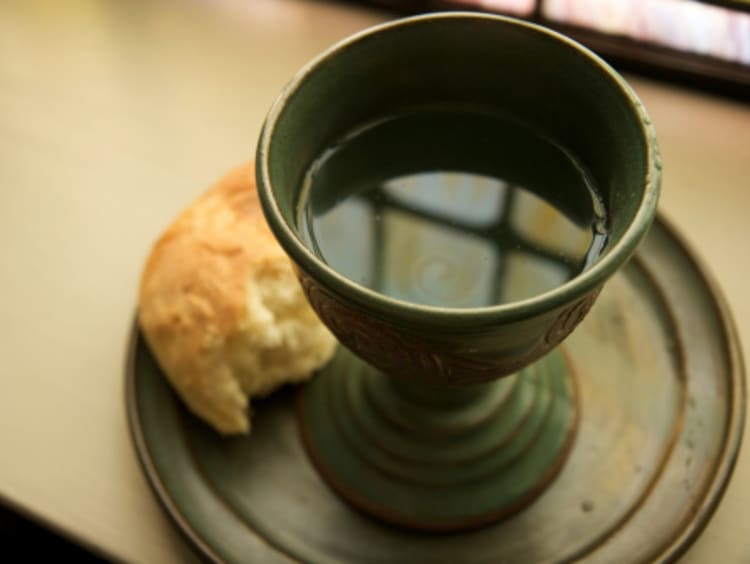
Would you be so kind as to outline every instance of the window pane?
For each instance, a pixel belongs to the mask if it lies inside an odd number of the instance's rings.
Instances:
[[[473,8],[514,14],[519,15],[530,15],[533,11],[536,4],[536,0],[454,0],[453,4],[463,4]]]
[[[724,8],[689,0],[544,0],[541,13],[548,19],[592,29],[606,33],[624,36],[635,40],[664,46],[687,52],[711,56],[743,64],[750,65],[750,14],[737,12]]]

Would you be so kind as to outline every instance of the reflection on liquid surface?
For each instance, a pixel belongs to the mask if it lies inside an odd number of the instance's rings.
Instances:
[[[549,141],[530,133],[528,129],[484,116],[436,112],[429,115],[408,115],[374,124],[334,147],[313,166],[308,177],[300,220],[302,233],[312,250],[335,270],[359,284],[400,300],[448,308],[477,308],[526,299],[559,286],[585,269],[600,253],[606,240],[603,211],[579,167]],[[497,143],[495,149],[509,161],[506,177],[502,158],[494,158],[489,166],[481,163],[482,151],[471,147],[478,136]],[[542,155],[550,171],[539,173],[533,160],[515,160],[513,150]],[[473,151],[465,168],[445,169],[440,164],[456,165],[465,151]],[[543,196],[517,182],[528,177],[530,186],[544,185]],[[570,207],[571,190],[577,190],[571,214],[562,210],[563,205]],[[559,181],[551,188],[548,177]],[[560,207],[550,202],[559,196]],[[470,167],[481,172],[462,172]],[[466,141],[465,147],[460,146],[462,136]],[[416,158],[407,161],[410,151]]]

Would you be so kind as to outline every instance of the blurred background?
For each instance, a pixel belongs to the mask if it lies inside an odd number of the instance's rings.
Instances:
[[[402,12],[413,13],[447,9],[466,9],[494,12],[530,20],[558,30],[580,41],[598,52],[620,68],[713,90],[747,97],[750,93],[750,2],[743,0],[711,1],[679,0],[370,0],[369,4],[382,6]]]

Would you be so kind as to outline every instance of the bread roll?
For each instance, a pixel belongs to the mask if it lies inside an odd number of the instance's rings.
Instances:
[[[142,276],[139,300],[139,322],[150,348],[169,381],[190,410],[223,434],[245,433],[250,430],[249,397],[266,395],[284,383],[303,381],[331,358],[335,347],[335,340],[307,303],[287,257],[268,228],[259,205],[252,165],[245,165],[231,172],[178,216],[153,247]]]

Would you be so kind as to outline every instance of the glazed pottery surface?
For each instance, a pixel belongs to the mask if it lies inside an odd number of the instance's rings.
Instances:
[[[589,310],[604,282],[630,257],[652,221],[656,207],[661,167],[651,122],[631,88],[607,64],[578,44],[545,28],[501,17],[474,14],[448,13],[405,19],[374,28],[339,43],[304,68],[289,84],[270,111],[257,149],[257,183],[268,223],[296,266],[311,304],[344,345],[368,362],[388,373],[441,386],[483,382],[514,372],[549,352],[569,334]],[[314,159],[350,130],[406,108],[444,104],[496,110],[537,128],[577,158],[592,176],[609,214],[609,242],[596,263],[578,276],[551,291],[523,301],[491,307],[461,310],[424,306],[392,299],[352,282],[323,262],[303,243],[298,220],[303,177]],[[573,215],[580,205],[575,194],[560,196]]]

